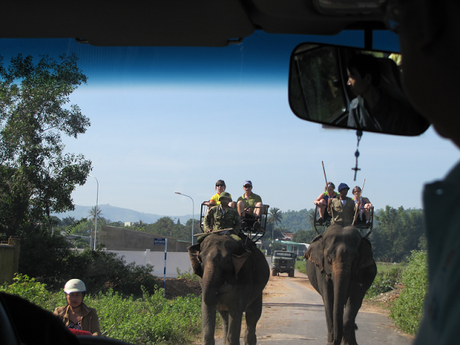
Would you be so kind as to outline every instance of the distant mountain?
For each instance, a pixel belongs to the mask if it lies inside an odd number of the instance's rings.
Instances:
[[[166,217],[170,217],[176,222],[179,217],[181,224],[186,224],[187,220],[191,219],[192,215],[178,216],[180,217],[159,215],[153,214],[134,211],[129,209],[112,206],[108,204],[104,205],[99,205],[101,212],[101,217],[114,222],[118,221],[125,222],[138,222],[141,220],[145,223],[151,224],[156,222],[159,218]],[[89,211],[93,206],[84,206],[76,205],[74,211],[64,212],[66,213],[52,214],[61,219],[68,217],[73,217],[77,220],[89,217]],[[199,219],[199,215],[195,215],[195,219]]]

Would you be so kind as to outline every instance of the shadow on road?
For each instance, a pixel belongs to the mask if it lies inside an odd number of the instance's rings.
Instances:
[[[310,309],[315,309],[324,310],[324,305],[322,304],[318,304],[298,303],[292,303],[286,302],[288,303],[263,303],[263,306],[267,308],[276,307],[296,308]]]

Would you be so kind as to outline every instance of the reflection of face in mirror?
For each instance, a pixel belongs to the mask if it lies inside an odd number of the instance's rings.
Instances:
[[[358,54],[353,56],[349,59],[347,64],[348,80],[347,84],[350,88],[356,98],[351,101],[350,106],[347,126],[354,128],[364,129],[381,132],[400,134],[414,134],[419,133],[427,127],[426,121],[410,106],[401,90],[398,87],[398,83],[393,81],[399,81],[399,71],[393,60],[386,58],[377,58],[370,54]]]
[[[429,126],[429,122],[419,115],[409,103],[402,89],[400,78],[401,72],[396,61],[400,61],[400,55],[389,52],[365,50],[357,48],[342,47],[312,43],[306,43],[298,46],[291,56],[289,83],[289,101],[292,111],[302,119],[319,123],[329,126],[353,129],[359,129],[381,133],[405,135],[418,135],[424,132]]]
[[[365,96],[371,100],[371,96],[378,93],[378,89],[371,84],[374,79],[370,73],[365,73],[363,78],[360,74],[354,67],[352,70],[347,70],[348,78],[347,84],[355,96]]]

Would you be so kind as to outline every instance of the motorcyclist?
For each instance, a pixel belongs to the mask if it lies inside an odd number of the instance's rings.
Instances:
[[[69,329],[79,331],[86,331],[95,336],[101,335],[98,316],[96,310],[85,305],[83,301],[86,291],[86,287],[83,281],[79,279],[71,279],[64,285],[64,292],[66,296],[67,305],[63,307],[59,307],[55,309],[54,314],[58,316],[65,324]]]

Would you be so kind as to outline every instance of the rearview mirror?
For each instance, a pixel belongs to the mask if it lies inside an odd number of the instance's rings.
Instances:
[[[380,133],[414,136],[422,134],[429,126],[428,121],[421,116],[409,103],[402,89],[400,76],[402,70],[400,55],[394,53],[312,43],[303,43],[295,48],[291,56],[289,82],[289,101],[291,108],[295,115],[304,120],[320,123],[327,126],[361,130]]]

